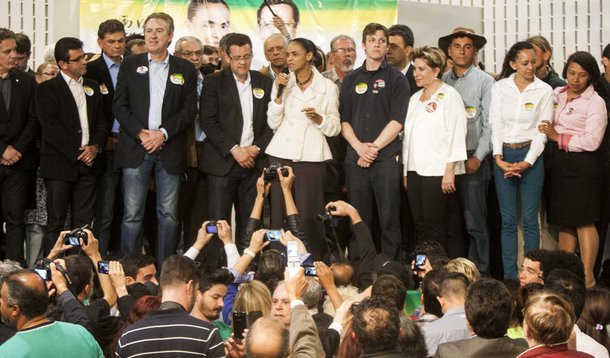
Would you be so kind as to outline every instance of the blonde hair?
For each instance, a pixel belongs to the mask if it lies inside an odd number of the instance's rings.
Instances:
[[[464,274],[468,280],[470,284],[480,279],[481,275],[476,266],[473,262],[465,258],[460,257],[451,260],[445,265],[445,269],[450,272],[458,272]]]
[[[248,313],[254,311],[261,311],[263,316],[267,316],[270,314],[272,305],[272,296],[268,288],[261,282],[256,280],[251,281],[241,285],[235,299],[233,310],[235,312],[244,312]]]
[[[415,48],[412,55],[414,60],[418,58],[422,59],[432,68],[440,68],[439,76],[443,73],[447,63],[446,55],[440,48],[424,46]]]
[[[540,344],[550,345],[564,342],[568,340],[573,329],[575,321],[575,315],[571,304],[563,297],[554,293],[543,292],[536,293],[529,297],[525,306],[524,322],[527,327],[526,335]]]

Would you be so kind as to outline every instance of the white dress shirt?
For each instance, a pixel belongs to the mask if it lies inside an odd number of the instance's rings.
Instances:
[[[544,149],[547,139],[546,135],[538,131],[538,125],[544,120],[553,121],[553,92],[550,86],[537,78],[521,93],[514,81],[515,73],[509,77],[499,81],[492,88],[489,118],[492,131],[492,143],[494,156],[503,154],[503,144],[523,143],[532,140],[530,147],[525,159],[532,166]]]
[[[420,101],[423,89],[411,96],[405,123],[405,127],[403,143],[403,155],[404,173],[405,177],[408,171],[414,171],[423,176],[443,176],[448,163],[456,162],[454,174],[465,174],[464,162],[467,158],[466,140],[467,119],[463,101],[458,92],[452,87],[443,83],[435,93],[426,101]]]
[[[277,104],[274,100],[277,96],[277,88],[273,87],[267,113],[268,125],[275,133],[266,150],[267,154],[276,157],[295,161],[314,162],[320,162],[332,159],[332,154],[324,136],[332,137],[340,134],[339,98],[338,87],[330,80],[322,76],[316,69],[312,67],[313,77],[311,85],[303,92],[296,83],[295,75],[291,73],[282,97],[282,104]],[[307,117],[301,110],[308,107],[314,108],[318,114],[322,116],[322,122],[318,125]]]
[[[82,76],[76,81],[68,76],[62,71],[60,71],[61,75],[67,83],[75,101],[78,110],[79,118],[82,134],[81,142],[81,146],[86,146],[89,142],[90,133],[88,123],[87,105],[86,98],[85,90],[83,86],[83,78]]]
[[[246,147],[252,145],[254,142],[253,115],[253,107],[251,79],[249,71],[247,77],[244,83],[240,82],[233,73],[236,82],[242,111],[243,121],[243,125],[240,143],[240,147]]]

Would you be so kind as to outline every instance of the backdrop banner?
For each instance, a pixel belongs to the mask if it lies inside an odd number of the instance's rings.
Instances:
[[[218,46],[218,42],[223,35],[230,32],[239,32],[249,35],[252,40],[255,59],[252,66],[255,70],[266,64],[263,49],[264,39],[272,33],[279,32],[273,25],[271,11],[263,0],[89,0],[80,0],[80,37],[85,44],[85,52],[100,52],[97,43],[97,30],[100,23],[108,19],[115,18],[124,23],[127,34],[143,32],[144,21],[149,14],[155,12],[165,12],[172,16],[175,28],[174,41],[182,36],[191,35],[200,38],[205,45]],[[364,58],[361,46],[362,31],[365,25],[371,22],[376,22],[389,26],[396,23],[397,16],[398,0],[284,0],[281,4],[271,5],[273,12],[284,20],[292,37],[306,37],[327,53],[330,49],[330,41],[335,35],[346,34],[355,38],[358,51],[357,68]],[[173,53],[173,43],[169,50]]]

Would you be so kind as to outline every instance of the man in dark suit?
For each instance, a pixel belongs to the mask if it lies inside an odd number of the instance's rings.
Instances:
[[[54,55],[61,70],[60,75],[41,84],[36,91],[36,107],[42,130],[42,138],[40,176],[45,179],[47,191],[47,231],[44,238],[44,254],[47,255],[54,245],[59,233],[63,229],[69,207],[71,207],[73,228],[91,224],[95,213],[95,190],[98,177],[103,171],[103,163],[95,159],[103,148],[111,125],[104,116],[102,95],[97,81],[82,78],[86,71],[86,63],[82,40],[75,38],[67,37],[61,39],[56,43]]]
[[[411,52],[413,51],[414,43],[414,35],[411,29],[407,25],[397,24],[392,26],[388,29],[389,37],[389,45],[387,57],[388,63],[398,70],[402,72],[407,78],[412,95],[421,89],[416,85],[413,73],[414,69],[411,62]]]
[[[2,156],[0,160],[0,198],[6,224],[6,250],[7,258],[24,264],[24,248],[25,232],[24,213],[31,170],[37,167],[37,156],[36,149],[33,143],[38,133],[39,125],[36,116],[34,104],[35,84],[34,77],[15,69],[13,58],[16,53],[16,47],[15,34],[8,29],[0,28],[0,152]]]
[[[123,24],[119,20],[112,19],[102,22],[98,27],[98,42],[103,54],[95,60],[87,63],[87,77],[98,82],[100,91],[103,98],[105,119],[113,125],[105,144],[105,150],[98,159],[106,163],[106,169],[100,180],[100,184],[97,190],[97,204],[96,215],[93,226],[94,235],[99,241],[99,252],[105,256],[109,248],[110,234],[115,210],[115,199],[119,188],[120,170],[114,167],[114,155],[118,142],[119,124],[112,112],[112,103],[118,76],[119,68],[125,49],[125,40],[126,36]]]
[[[525,339],[512,339],[505,335],[510,324],[512,308],[512,296],[504,284],[492,279],[483,278],[471,284],[468,290],[465,306],[466,317],[471,331],[475,334],[473,338],[440,344],[436,353],[436,357],[455,357],[457,353],[461,358],[489,357],[513,358],[529,348]]]
[[[256,71],[250,71],[252,59],[252,46],[250,38],[243,34],[233,34],[228,37],[224,51],[229,67],[208,76],[204,79],[200,104],[200,116],[201,126],[207,137],[204,142],[203,157],[200,163],[200,168],[209,175],[209,207],[211,218],[215,220],[231,220],[231,207],[235,204],[237,230],[236,235],[237,241],[241,242],[248,218],[256,196],[256,181],[266,163],[264,152],[273,134],[267,123],[267,107],[270,97],[272,83],[270,79]]]
[[[157,251],[157,264],[160,268],[165,257],[175,253],[177,247],[178,217],[178,201],[182,175],[186,168],[186,131],[191,128],[197,111],[196,70],[190,62],[170,55],[167,48],[173,37],[174,27],[173,19],[167,14],[160,12],[149,15],[144,24],[145,39],[148,53],[127,57],[121,64],[113,106],[114,113],[120,124],[119,142],[115,156],[115,166],[122,168],[124,211],[121,229],[121,251],[128,253],[138,252],[140,248],[139,238],[150,176],[154,171],[156,182],[158,230]]]

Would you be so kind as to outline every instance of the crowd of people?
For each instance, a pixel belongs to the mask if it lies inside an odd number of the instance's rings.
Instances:
[[[606,133],[610,103],[610,44],[603,51],[603,74],[592,54],[578,50],[567,59],[561,78],[550,65],[551,46],[543,36],[534,36],[509,47],[500,75],[489,74],[477,58],[487,39],[464,27],[438,39],[438,46],[416,46],[409,26],[370,23],[363,29],[361,43],[366,59],[357,67],[356,40],[346,34],[333,37],[326,55],[309,39],[296,37],[290,22],[273,13],[263,45],[268,66],[253,70],[252,38],[245,34],[228,32],[214,41],[188,35],[174,40],[174,20],[167,13],[150,13],[143,24],[143,35],[127,35],[123,23],[110,18],[98,26],[99,54],[86,54],[80,39],[68,36],[55,41],[51,56],[34,72],[28,68],[31,46],[28,37],[0,27],[0,196],[5,233],[0,296],[0,356],[183,356],[197,354],[212,357],[465,357],[608,356],[610,313],[610,267],[600,273],[600,252],[608,227],[610,150]],[[501,217],[499,254],[503,273],[492,279],[490,215]],[[540,250],[541,231],[557,239],[560,251]],[[518,232],[523,234],[523,263],[518,262]],[[290,0],[263,7],[283,9]],[[189,10],[191,26],[202,19]],[[493,213],[489,192],[498,199]]]

